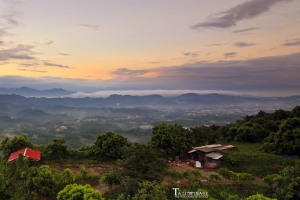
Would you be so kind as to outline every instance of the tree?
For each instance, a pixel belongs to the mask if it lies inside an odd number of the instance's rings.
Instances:
[[[217,136],[215,132],[215,131],[219,128],[215,125],[210,127],[204,126],[199,126],[191,128],[190,129],[190,133],[195,141],[195,145],[198,146],[204,145],[207,144],[212,144],[216,142]]]
[[[280,174],[275,174],[269,175],[264,178],[264,182],[268,183],[274,193],[276,198],[281,199],[291,200],[294,199],[300,199],[300,165],[296,165],[295,167],[287,167],[278,173]]]
[[[57,183],[55,180],[50,167],[46,165],[43,165],[39,167],[30,167],[28,171],[25,176],[27,191],[30,193],[29,196],[52,196],[56,194],[57,190]]]
[[[270,134],[265,140],[265,142],[263,146],[263,149],[267,152],[276,154],[281,155],[285,154],[290,155],[300,155],[300,119],[298,118],[290,118],[282,121],[279,127],[279,131],[275,133]]]
[[[69,184],[62,190],[58,193],[57,199],[60,200],[104,200],[104,199],[99,191],[92,188],[89,184],[85,185]]]
[[[167,196],[167,184],[164,182],[160,184],[155,181],[153,182],[145,181],[139,184],[140,189],[137,192],[131,199],[134,200],[149,200],[149,199],[153,200],[157,200],[168,199]]]
[[[48,160],[61,159],[65,158],[69,156],[69,152],[67,146],[66,147],[64,138],[54,138],[52,142],[45,147],[42,151],[42,154],[44,158]]]
[[[291,112],[293,118],[294,117],[300,117],[300,106],[296,106]]]
[[[4,174],[0,174],[0,199],[3,200],[9,199],[8,190],[7,192],[8,186],[8,180],[6,180],[4,176],[2,175]]]
[[[158,150],[162,150],[166,153],[166,157],[174,156],[183,155],[184,151],[191,149],[193,145],[193,141],[191,135],[188,130],[185,129],[180,125],[175,124],[175,125],[160,124],[153,127],[152,131],[152,135],[151,139],[150,144],[153,148]]]
[[[100,160],[113,160],[120,159],[123,153],[121,150],[124,147],[129,145],[127,138],[119,134],[116,134],[112,132],[108,132],[106,133],[97,135],[96,139],[92,148],[92,153],[95,159]]]
[[[6,137],[1,141],[0,145],[0,149],[2,152],[3,157],[4,159],[8,159],[11,153],[15,152],[16,151],[20,150],[24,148],[32,148],[33,146],[33,144],[28,140],[26,135],[25,134],[21,134],[21,135],[17,137],[15,136],[14,138],[10,139],[7,137]]]
[[[158,180],[156,181],[161,181],[163,177],[163,175],[167,168],[167,164],[164,159],[161,159],[159,153],[153,149],[148,145],[142,144],[135,144],[130,147],[125,147],[124,150],[124,154],[120,164],[122,166],[127,170],[125,174],[135,179],[139,179],[151,181]]]
[[[259,194],[255,194],[257,195],[253,195],[246,198],[246,200],[275,200],[277,199],[273,199],[263,196],[265,195]]]
[[[121,183],[121,177],[119,173],[112,171],[111,172],[105,173],[101,178],[99,182],[102,183],[106,184],[109,188],[110,191],[112,187],[114,185],[120,185]]]
[[[286,119],[290,117],[291,113],[290,111],[286,111],[281,109],[277,110],[273,113],[273,118],[274,120],[278,120],[280,121]]]
[[[75,180],[75,176],[72,171],[68,168],[67,168],[61,173],[57,173],[55,174],[55,178],[57,182],[60,189],[63,189],[66,185],[71,184],[73,184]]]
[[[234,137],[234,141],[239,142],[256,142],[258,138],[255,129],[253,128],[253,124],[249,122],[248,122],[244,124],[243,124],[237,128],[236,136]]]

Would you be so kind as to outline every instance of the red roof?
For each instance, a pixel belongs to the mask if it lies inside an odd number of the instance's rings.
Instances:
[[[17,159],[20,153],[21,153],[25,156],[24,157],[38,161],[39,161],[41,157],[41,153],[38,151],[28,148],[23,148],[25,149],[22,149],[12,153],[11,154],[8,160],[8,162],[12,161]]]

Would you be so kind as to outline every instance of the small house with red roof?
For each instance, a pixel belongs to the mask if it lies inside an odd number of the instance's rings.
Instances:
[[[41,152],[28,148],[24,148],[15,152],[11,153],[10,157],[8,158],[8,162],[10,162],[14,160],[18,159],[19,154],[22,153],[24,157],[25,158],[30,159],[28,160],[39,161],[41,158]]]

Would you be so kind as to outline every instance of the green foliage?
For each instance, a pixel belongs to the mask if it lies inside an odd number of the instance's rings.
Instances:
[[[11,153],[22,149],[27,147],[28,148],[33,148],[33,144],[28,140],[26,135],[25,134],[21,134],[21,135],[17,137],[15,136],[14,138],[10,139],[7,137],[6,137],[1,141],[0,145],[0,149],[2,152],[3,157],[4,159],[8,159]]]
[[[91,151],[94,158],[94,159],[99,160],[104,160],[104,161],[120,159],[124,153],[120,150],[124,147],[129,145],[127,138],[119,134],[116,134],[112,132],[106,132],[108,133],[96,135],[97,136]]]
[[[49,144],[45,146],[46,147],[42,149],[42,155],[45,160],[66,159],[69,155],[69,152],[67,146],[66,147],[64,138],[54,138],[52,142]]]
[[[104,199],[98,190],[93,189],[90,185],[84,185],[86,186],[74,184],[69,184],[62,190],[58,193],[57,199],[60,200],[104,200]]]
[[[291,116],[294,117],[300,117],[300,106],[296,106],[291,112]]]
[[[161,183],[161,184],[154,181],[154,182],[145,181],[141,183],[140,182],[139,187],[140,187],[137,192],[137,193],[133,195],[132,200],[159,200],[168,199],[166,195],[167,185],[165,182]]]
[[[270,185],[272,190],[274,193],[276,198],[281,199],[291,200],[294,199],[300,199],[300,165],[296,165],[295,167],[287,167],[280,171],[279,174],[268,175],[268,176],[264,178],[264,181]]]
[[[281,121],[286,119],[290,117],[291,116],[291,112],[290,111],[286,111],[281,109],[277,110],[273,113],[273,118],[274,120],[278,120]]]
[[[253,195],[246,198],[246,200],[277,200],[275,199],[271,198],[273,199],[263,196],[265,195],[259,194],[255,194],[257,195]]]
[[[74,151],[74,154],[71,150],[72,154],[72,158],[79,159],[89,159],[91,158],[91,154],[93,147],[93,146],[82,145],[77,151]]]
[[[219,127],[215,125],[209,127],[205,126],[199,126],[190,128],[190,133],[192,138],[193,138],[195,146],[198,146],[208,144],[212,144],[216,142],[217,136],[218,136],[216,131],[220,128]]]
[[[223,151],[222,153],[224,156],[224,160],[221,167],[225,167],[233,171],[236,171],[248,173],[258,176],[265,176],[269,174],[273,174],[275,172],[274,165],[277,165],[283,168],[284,167],[289,166],[293,166],[300,161],[296,158],[293,158],[287,159],[281,156],[266,154],[268,153],[247,152],[249,153],[243,152],[229,152]],[[249,146],[247,143],[246,147]]]
[[[60,190],[64,188],[65,186],[69,184],[73,184],[75,181],[75,176],[72,171],[68,168],[67,168],[61,173],[56,173],[55,175],[55,179],[58,184],[58,186]]]
[[[25,178],[26,182],[25,183],[29,193],[29,197],[30,195],[37,196],[35,195],[42,196],[52,196],[56,194],[57,192],[57,188],[58,186],[56,180],[55,180],[50,167],[46,165],[43,165],[39,167],[31,167],[29,168]]]
[[[256,131],[251,122],[247,122],[247,123],[241,125],[236,127],[237,126],[229,128],[229,134],[232,140],[233,140],[236,142],[256,142],[258,139],[258,135],[257,137]]]
[[[160,156],[158,152],[157,152],[148,145],[142,144],[135,144],[129,147],[126,147],[123,149],[124,151],[123,159],[121,160],[120,165],[124,167],[127,171],[126,171],[128,176],[139,179],[152,181],[156,180],[158,181],[162,180],[164,174],[168,166],[164,159],[160,158]]]
[[[166,171],[166,175],[171,177],[172,179],[172,185],[174,185],[174,181],[177,181],[183,178],[182,173],[176,170],[173,170],[169,169]]]
[[[170,157],[181,155],[183,155],[184,151],[191,148],[193,145],[193,141],[190,133],[180,125],[174,124],[176,125],[161,124],[153,127],[152,131],[152,135],[151,139],[150,144],[153,148],[158,150],[162,150],[166,153],[166,157]]]
[[[267,113],[263,111],[259,111],[257,115],[246,115],[243,120],[237,120],[236,124],[232,124],[228,125],[224,128],[223,126],[221,134],[226,141],[245,142],[255,142],[262,141],[272,134],[279,130],[279,124],[284,120],[290,119],[292,117],[297,117],[299,113],[299,106],[296,106],[292,112],[283,110],[281,109],[277,110],[273,113]]]
[[[121,175],[119,173],[112,171],[111,172],[105,173],[101,178],[99,182],[102,183],[106,184],[109,188],[111,191],[112,186],[115,185],[120,185],[121,183]]]
[[[229,170],[226,168],[220,168],[218,171],[225,179],[234,181],[237,184],[245,184],[250,182],[256,179],[255,178],[253,175],[246,173],[234,173],[234,172]]]
[[[221,197],[227,200],[240,200],[240,197],[238,195],[227,193],[226,191],[222,191],[220,194]]]
[[[211,172],[209,175],[209,180],[212,181],[214,180],[219,181],[221,180],[221,178],[217,173]]]
[[[8,196],[9,198],[8,190],[7,192],[8,186],[8,180],[6,180],[4,176],[2,175],[4,174],[0,174],[0,199],[3,200],[9,199]]]
[[[290,118],[282,121],[279,127],[279,131],[275,133],[270,134],[268,138],[266,138],[263,148],[266,152],[282,155],[286,154],[289,155],[296,155],[300,156],[300,118]]]
[[[86,178],[88,173],[88,171],[84,168],[80,168],[80,176],[81,174],[82,178]]]

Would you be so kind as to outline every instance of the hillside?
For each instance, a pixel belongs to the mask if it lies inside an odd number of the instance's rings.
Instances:
[[[20,88],[5,88],[1,87],[0,90],[0,94],[6,94],[10,95],[12,94],[19,95],[27,97],[33,97],[31,96],[40,97],[53,97],[69,95],[75,93],[75,92],[68,91],[61,88],[56,88],[48,90],[40,90],[34,89],[27,87],[24,86]]]

